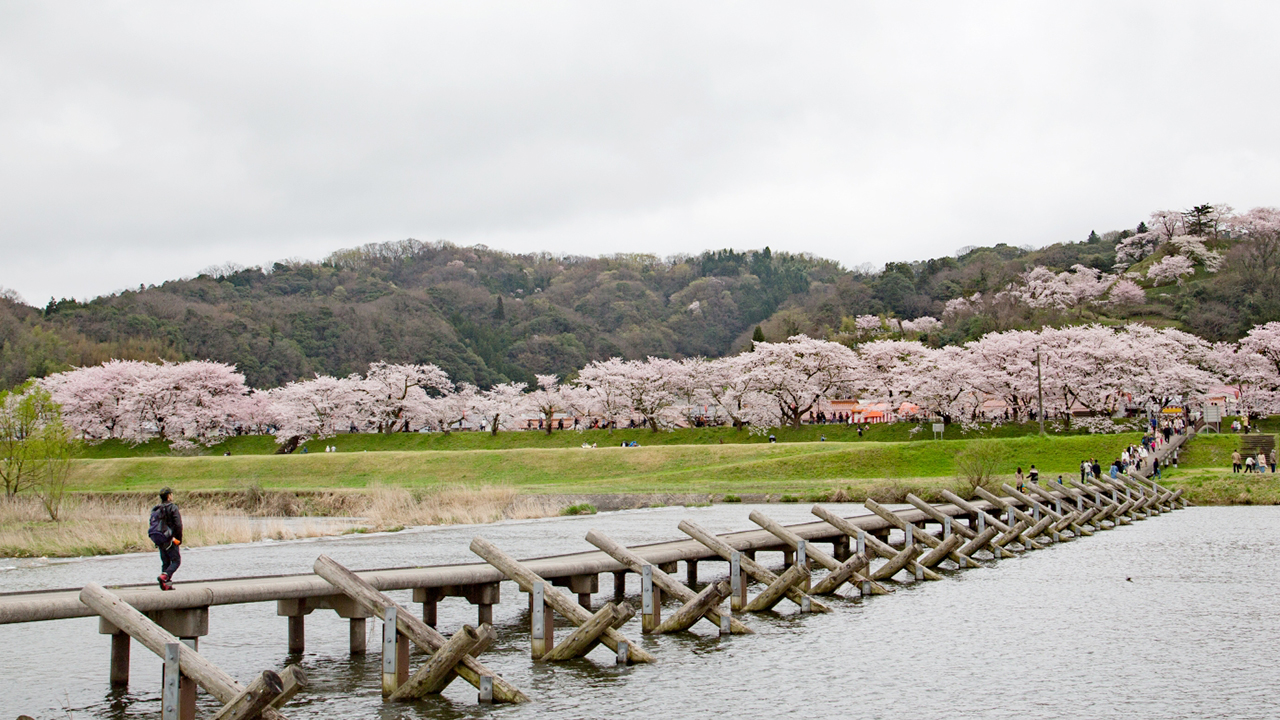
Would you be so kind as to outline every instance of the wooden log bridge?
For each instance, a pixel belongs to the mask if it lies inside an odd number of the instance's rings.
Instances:
[[[449,640],[358,576],[324,554],[314,562],[315,573],[390,626],[384,636],[384,696],[392,700],[407,700],[442,691],[458,675],[478,689],[492,684],[492,700],[498,702],[521,703],[529,699],[474,658],[496,637],[490,625],[482,625],[480,633],[466,626]],[[426,652],[432,653],[431,659],[411,678],[407,678],[409,646],[406,640],[411,640]],[[386,654],[389,649],[395,659],[393,665],[388,669]]]
[[[586,625],[592,618],[592,614],[535,573],[482,537],[476,536],[470,544],[471,550],[530,593],[535,615],[542,611],[545,619],[540,638],[536,622],[534,630],[533,656],[539,659],[550,650],[553,643],[551,615],[539,606],[539,600],[578,626]],[[654,662],[654,656],[636,645],[607,623],[600,630],[597,638],[627,662]],[[619,648],[625,642],[625,648]]]
[[[283,720],[284,716],[271,705],[283,692],[285,686],[279,675],[268,669],[246,687],[117,596],[96,583],[90,582],[81,591],[81,600],[104,618],[165,660],[168,667],[174,663],[181,676],[194,682],[224,705],[214,720],[250,720],[261,717],[270,720]],[[194,692],[181,693],[179,680],[170,668],[167,672],[166,686],[171,686],[173,692],[165,692],[162,713],[167,718],[195,718]],[[305,686],[305,676],[295,669],[294,678],[303,678],[301,684]]]

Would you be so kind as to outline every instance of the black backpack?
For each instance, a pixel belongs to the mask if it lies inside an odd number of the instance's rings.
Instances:
[[[172,531],[165,521],[164,505],[158,505],[151,511],[149,523],[148,535],[157,548],[162,548],[166,547],[171,543],[172,535]]]

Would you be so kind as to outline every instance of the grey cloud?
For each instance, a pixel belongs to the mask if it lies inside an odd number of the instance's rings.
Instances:
[[[677,253],[727,246],[804,250],[852,265],[943,255],[970,243],[1044,244],[1135,223],[1152,210],[1223,200],[1242,207],[1277,203],[1276,100],[1268,90],[1279,53],[1269,35],[1280,12],[1265,3],[964,3],[888,4],[602,3],[218,3],[4,3],[0,8],[0,283],[39,303],[51,295],[81,297],[186,274],[228,260],[252,265],[287,256],[318,257],[340,247],[412,236],[523,251]]]

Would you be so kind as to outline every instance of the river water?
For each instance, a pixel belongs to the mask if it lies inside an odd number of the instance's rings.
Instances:
[[[895,583],[896,594],[867,599],[832,599],[833,614],[799,615],[784,601],[779,613],[745,618],[759,635],[721,639],[705,621],[691,634],[642,638],[637,617],[622,631],[659,657],[659,663],[619,668],[603,646],[584,659],[557,665],[529,661],[527,606],[513,584],[505,583],[494,615],[500,639],[482,660],[533,698],[527,706],[478,706],[472,686],[457,680],[442,696],[403,706],[381,702],[377,621],[369,621],[371,653],[360,659],[347,654],[347,624],[330,611],[317,611],[307,619],[307,651],[301,660],[312,686],[288,705],[289,718],[531,718],[664,717],[729,712],[734,717],[860,717],[1277,718],[1275,654],[1280,652],[1280,537],[1280,507],[1190,508],[975,569],[952,572],[942,582]],[[675,524],[687,517],[717,532],[755,528],[747,518],[750,504],[695,508],[665,508],[479,526],[431,528],[386,534],[185,550],[179,580],[307,571],[321,552],[355,569],[474,561],[466,546],[479,533],[520,558],[591,549],[582,537],[593,526],[629,545],[684,537]],[[109,637],[97,635],[96,618],[0,626],[0,719],[26,713],[38,718],[157,717],[161,662],[135,642],[129,693],[109,690]],[[201,653],[241,680],[286,664],[286,622],[270,603],[211,608],[210,635],[200,640]],[[154,578],[157,559],[150,554],[60,562],[0,561],[0,591],[141,582]],[[447,634],[475,620],[475,609],[452,597],[439,604],[439,628]],[[811,520],[807,505],[772,505],[759,508],[784,524]],[[705,563],[699,568],[702,582],[724,576],[724,563]],[[612,598],[612,579],[604,575],[596,606]],[[638,580],[629,576],[628,594],[637,608]],[[763,553],[765,565],[781,565],[780,553]],[[212,715],[214,704],[202,694],[201,716]],[[860,506],[839,506],[841,515],[858,514]]]

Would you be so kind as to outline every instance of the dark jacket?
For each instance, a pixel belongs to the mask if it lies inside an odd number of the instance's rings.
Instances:
[[[161,519],[165,527],[171,531],[171,537],[180,541],[184,541],[181,515],[177,505],[172,502],[166,502],[154,507],[153,512],[160,509]]]

